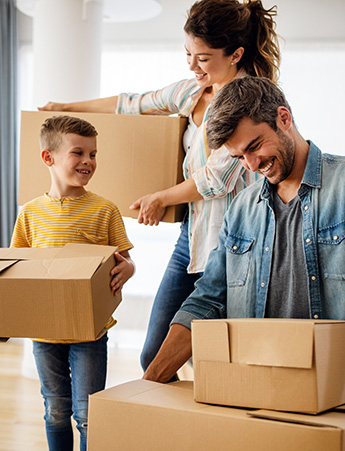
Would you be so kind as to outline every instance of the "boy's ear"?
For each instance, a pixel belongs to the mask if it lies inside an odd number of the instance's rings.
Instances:
[[[46,166],[51,167],[54,163],[54,161],[53,156],[51,151],[47,149],[43,149],[41,152],[41,157],[43,161]]]

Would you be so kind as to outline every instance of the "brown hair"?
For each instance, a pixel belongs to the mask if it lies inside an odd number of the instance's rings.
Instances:
[[[186,23],[184,27],[185,32],[201,39],[211,48],[224,50],[225,56],[231,56],[238,47],[244,47],[244,53],[238,64],[239,69],[242,65],[248,74],[254,76],[267,77],[276,83],[279,75],[280,53],[278,37],[275,31],[275,23],[273,18],[277,15],[275,6],[267,10],[263,6],[261,0],[244,0],[243,4],[237,0],[200,0],[193,4],[189,11]]]
[[[45,120],[41,127],[39,137],[42,150],[43,149],[56,150],[61,144],[64,135],[71,133],[86,137],[93,137],[98,135],[98,134],[94,126],[85,120],[76,117],[66,116],[54,116]]]
[[[292,115],[291,109],[283,93],[271,80],[261,77],[253,77],[247,76],[232,81],[219,90],[214,98],[209,111],[207,123],[207,140],[210,148],[217,149],[227,142],[235,131],[240,121],[244,118],[248,118],[252,120],[256,123],[267,123],[273,130],[277,131],[276,117],[277,119],[277,109],[281,106],[287,108]]]

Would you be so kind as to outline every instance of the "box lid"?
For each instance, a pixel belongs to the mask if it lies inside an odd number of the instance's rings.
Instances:
[[[63,258],[44,260],[26,260],[18,261],[1,274],[1,279],[56,279],[73,280],[90,279],[104,259],[102,256],[94,257],[85,257]]]
[[[230,319],[228,320],[197,320],[192,322],[193,342],[193,354],[194,360],[215,361],[253,365],[299,368],[311,368],[313,363],[314,339],[314,328],[320,323],[339,323],[339,321],[282,319]]]

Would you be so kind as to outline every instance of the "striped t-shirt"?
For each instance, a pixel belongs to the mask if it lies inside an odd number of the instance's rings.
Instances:
[[[53,247],[61,247],[68,243],[78,243],[117,246],[120,253],[133,247],[127,237],[121,214],[115,204],[108,200],[91,192],[86,192],[83,196],[77,197],[52,198],[47,194],[32,200],[23,206],[20,211],[15,225],[10,247],[30,247],[34,248]],[[115,324],[115,320],[111,317],[105,326],[106,331]],[[59,342],[66,342],[66,340],[40,340],[54,343]]]

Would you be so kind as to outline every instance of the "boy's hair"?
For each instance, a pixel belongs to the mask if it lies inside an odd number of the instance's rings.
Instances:
[[[209,147],[213,149],[218,149],[227,142],[235,131],[240,121],[244,118],[248,118],[252,120],[256,123],[267,123],[275,132],[277,129],[276,121],[277,115],[277,109],[281,106],[287,108],[292,115],[291,109],[283,93],[273,82],[266,78],[246,76],[232,81],[219,90],[214,98],[210,107],[207,122],[207,139]]]
[[[45,121],[41,126],[39,138],[40,140],[41,150],[46,149],[53,151],[57,149],[61,145],[64,135],[71,133],[86,137],[93,137],[98,135],[97,131],[94,126],[85,120],[76,117],[66,116],[54,116],[47,119]]]

